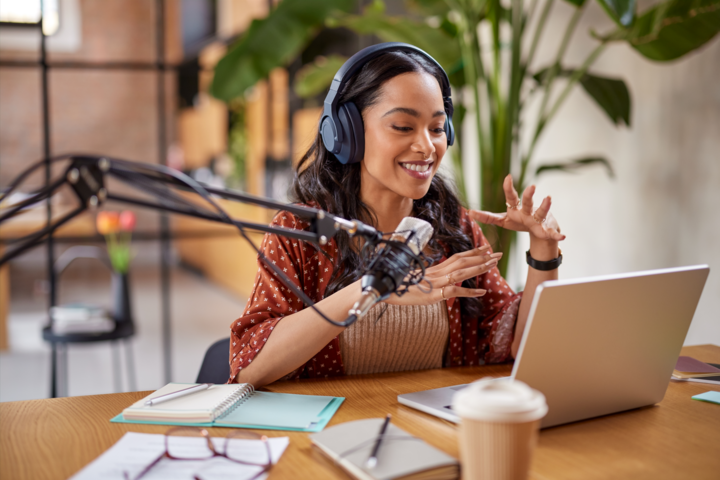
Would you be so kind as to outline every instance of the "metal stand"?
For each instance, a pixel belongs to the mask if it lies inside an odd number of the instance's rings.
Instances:
[[[25,68],[40,68],[41,82],[41,95],[43,134],[43,153],[45,160],[45,187],[50,185],[51,170],[50,165],[51,151],[51,138],[49,76],[50,69],[111,70],[142,71],[152,70],[157,73],[158,158],[161,164],[165,165],[167,148],[165,89],[165,71],[179,69],[178,65],[169,65],[165,63],[165,16],[163,0],[156,0],[156,44],[157,58],[155,63],[131,62],[94,62],[70,61],[48,62],[46,46],[46,37],[42,29],[43,19],[36,26],[41,33],[40,56],[39,61],[9,60],[0,61],[0,67]],[[161,295],[163,376],[166,383],[170,382],[172,374],[171,363],[171,322],[170,299],[171,237],[167,214],[160,213],[161,234],[160,243],[160,269]],[[55,261],[54,240],[52,233],[47,237],[46,253],[47,257],[47,277],[49,284],[48,309],[56,305],[57,299],[57,286],[53,268]],[[52,217],[52,207],[49,197],[46,203],[47,223],[49,227]],[[56,396],[57,391],[52,386],[50,394],[52,398]],[[52,385],[56,382],[53,375]]]

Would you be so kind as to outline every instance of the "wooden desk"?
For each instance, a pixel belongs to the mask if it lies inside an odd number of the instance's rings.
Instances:
[[[716,385],[672,382],[660,405],[548,429],[541,432],[532,467],[531,479],[717,479],[720,471],[720,406],[692,400],[690,396],[710,390],[720,390]],[[168,427],[109,423],[109,419],[149,392],[128,393],[5,403],[0,404],[0,479],[66,479],[110,447],[127,431],[164,433]],[[269,390],[282,392],[345,396],[346,400],[329,425],[362,418],[379,417],[391,412],[395,424],[454,456],[458,456],[456,425],[397,404],[397,394],[469,382],[483,376],[500,376],[510,374],[510,365],[458,368],[391,374],[367,375],[320,381],[283,382],[272,385]],[[290,444],[279,463],[271,472],[270,479],[311,479],[348,478],[345,474],[311,446],[307,433],[264,431],[269,436],[289,436]],[[720,363],[720,347],[716,346],[685,347],[682,353],[709,362]],[[229,429],[210,428],[212,436],[225,436]]]

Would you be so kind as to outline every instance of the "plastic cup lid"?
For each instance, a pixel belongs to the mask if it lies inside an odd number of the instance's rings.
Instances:
[[[520,381],[508,380],[482,379],[457,392],[453,397],[452,408],[461,418],[497,422],[525,422],[537,420],[545,416],[548,410],[546,400],[543,394]]]

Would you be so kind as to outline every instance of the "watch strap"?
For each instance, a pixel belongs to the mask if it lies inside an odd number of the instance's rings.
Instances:
[[[543,271],[548,271],[556,269],[562,264],[562,251],[558,249],[559,256],[557,258],[547,261],[541,261],[534,259],[531,255],[529,249],[526,253],[526,258],[527,264],[531,267],[536,270]]]

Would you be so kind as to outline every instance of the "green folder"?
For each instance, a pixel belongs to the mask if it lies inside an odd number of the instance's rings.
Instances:
[[[191,423],[173,420],[153,420],[125,419],[121,413],[110,420],[115,423],[124,423],[189,426],[244,428],[312,432],[321,432],[344,401],[343,397],[320,396],[288,394],[262,391],[255,391],[238,405],[212,422],[206,423]]]

